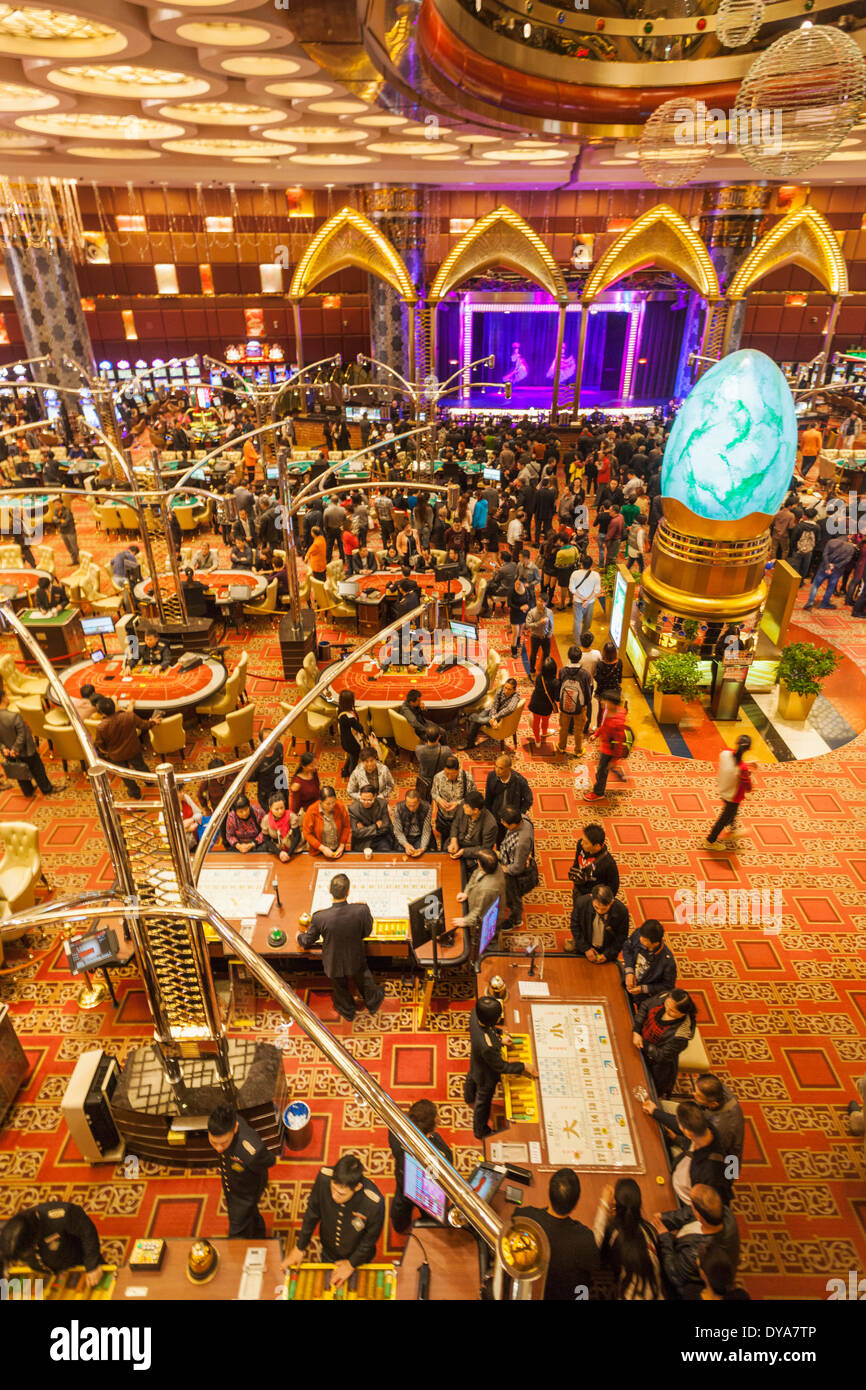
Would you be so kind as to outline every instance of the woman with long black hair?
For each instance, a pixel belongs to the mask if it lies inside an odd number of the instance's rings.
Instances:
[[[616,1280],[616,1299],[630,1301],[651,1301],[664,1299],[655,1229],[642,1214],[640,1186],[633,1178],[622,1178],[614,1185],[606,1186],[601,1197],[595,1220],[593,1233],[599,1248],[602,1267],[610,1270]]]
[[[722,809],[707,837],[705,847],[715,849],[721,833],[727,827],[731,827],[726,843],[730,843],[734,838],[737,815],[747,792],[752,791],[751,766],[744,761],[744,755],[751,747],[752,742],[749,735],[741,735],[732,749],[724,749],[720,756],[717,775],[717,791],[723,802]]]

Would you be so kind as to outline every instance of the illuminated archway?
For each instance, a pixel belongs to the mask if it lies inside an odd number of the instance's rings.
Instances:
[[[813,207],[805,206],[788,213],[761,239],[741,265],[730,284],[726,297],[730,300],[741,300],[756,283],[770,272],[794,263],[809,273],[832,295],[842,297],[848,294],[847,267],[836,235],[824,217]]]
[[[356,209],[345,206],[320,227],[307,247],[293,275],[289,293],[293,308],[299,366],[303,366],[300,314],[299,308],[300,300],[324,279],[344,268],[356,267],[382,279],[398,293],[409,308],[409,340],[410,378],[414,378],[415,317],[418,294],[404,261],[392,244],[372,222]]]
[[[704,243],[679,213],[666,204],[659,204],[643,214],[612,243],[588,277],[581,299],[584,310],[610,286],[632,273],[653,266],[672,272],[704,299],[707,305],[707,324],[711,318],[712,308],[720,296],[717,273]],[[587,313],[582,312],[573,408],[575,414],[579,413],[579,401],[588,319]]]
[[[552,408],[555,412],[558,403],[560,367],[565,324],[565,311],[570,297],[562,272],[542,239],[524,219],[511,208],[501,205],[478,220],[455,245],[441,265],[428,294],[430,313],[429,331],[431,369],[436,364],[436,322],[438,305],[448,293],[469,278],[495,265],[506,267],[527,278],[552,297],[559,306],[559,315]]]

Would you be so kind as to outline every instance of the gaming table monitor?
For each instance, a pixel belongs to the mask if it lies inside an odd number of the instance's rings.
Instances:
[[[404,1153],[404,1195],[440,1223],[445,1221],[448,1201],[446,1193],[440,1185],[432,1180],[409,1152]]]
[[[499,920],[500,903],[501,899],[497,897],[483,915],[481,923],[479,941],[479,957],[489,947],[495,936],[497,931]]]
[[[408,906],[411,941],[416,949],[431,940],[434,934],[438,937],[444,934],[447,930],[445,918],[444,897],[442,888],[438,887],[425,895],[409,902]]]

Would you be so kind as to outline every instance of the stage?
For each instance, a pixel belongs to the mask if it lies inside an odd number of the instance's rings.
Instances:
[[[516,387],[508,401],[502,391],[474,385],[464,397],[456,396],[442,405],[447,414],[507,414],[513,417],[528,415],[549,416],[552,405],[552,392],[549,386]],[[614,415],[640,416],[652,413],[655,409],[667,405],[670,398],[666,396],[650,398],[625,398],[614,392],[581,388],[580,397],[580,414],[598,410]],[[573,399],[573,383],[560,389],[557,414],[571,413]]]

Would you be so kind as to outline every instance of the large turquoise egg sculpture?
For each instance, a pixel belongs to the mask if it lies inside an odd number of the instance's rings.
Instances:
[[[776,514],[788,490],[796,458],[797,430],[792,394],[780,369],[766,354],[748,348],[722,358],[699,379],[686,398],[676,418],[664,454],[661,479],[662,496],[676,499],[698,516],[710,520],[735,521],[754,513]]]

